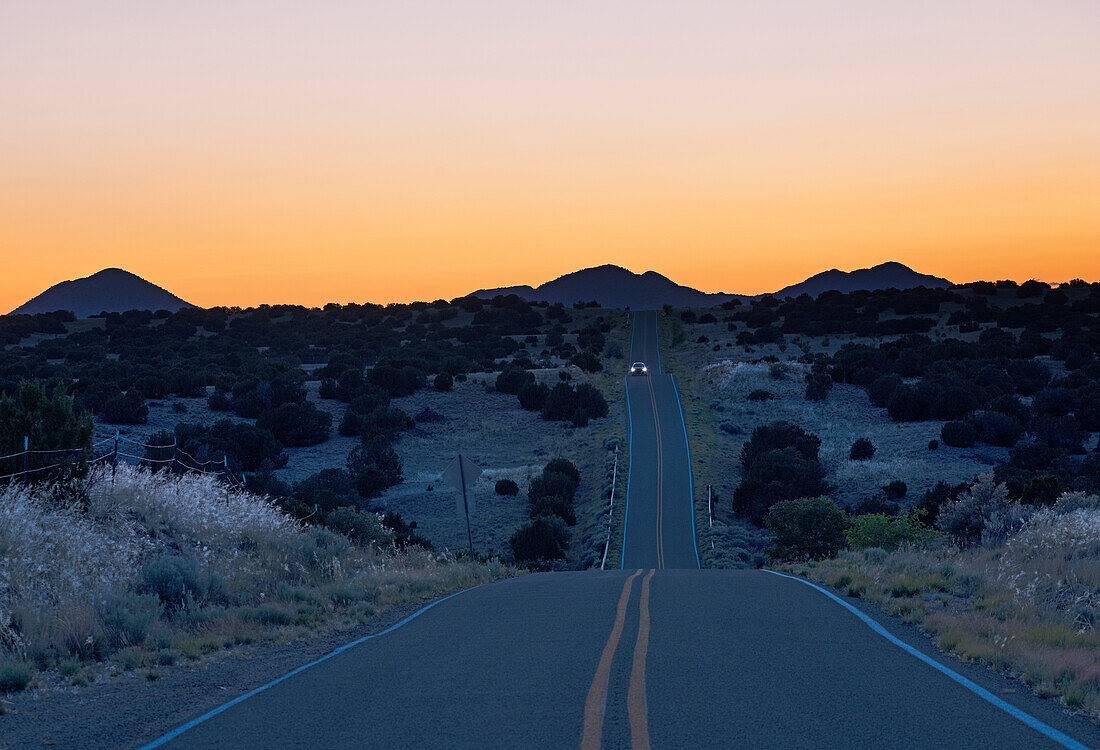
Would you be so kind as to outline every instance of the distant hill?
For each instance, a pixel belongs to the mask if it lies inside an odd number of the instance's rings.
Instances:
[[[485,299],[500,295],[515,294],[526,300],[570,305],[576,302],[598,301],[603,307],[645,309],[655,309],[667,303],[675,307],[704,307],[717,305],[732,299],[735,295],[719,293],[709,294],[676,283],[654,271],[637,274],[616,265],[604,265],[570,273],[536,287],[520,286],[478,290],[470,295]]]
[[[826,291],[850,292],[859,290],[906,289],[922,286],[929,288],[945,288],[952,285],[947,279],[919,273],[899,262],[888,262],[869,268],[846,272],[834,269],[817,274],[799,283],[786,287],[771,295],[777,298],[796,297],[805,294],[815,297]]]
[[[164,289],[122,269],[109,268],[85,278],[61,282],[53,286],[14,310],[11,314],[33,314],[63,310],[70,310],[79,318],[95,316],[102,312],[123,312],[131,310],[159,310],[164,309],[174,311],[195,306],[170,293]]]
[[[514,294],[529,301],[570,304],[595,300],[605,307],[644,309],[653,309],[669,304],[675,307],[702,307],[715,306],[735,298],[750,300],[752,296],[721,293],[707,293],[675,283],[654,271],[637,274],[615,265],[604,265],[570,273],[536,287],[526,285],[477,290],[470,295],[485,299],[500,295]],[[834,269],[815,275],[804,281],[784,288],[770,295],[780,298],[799,296],[804,293],[815,297],[825,291],[836,290],[844,292],[892,288],[905,289],[921,286],[944,289],[952,284],[946,279],[918,273],[898,262],[887,262],[871,268],[845,272]]]

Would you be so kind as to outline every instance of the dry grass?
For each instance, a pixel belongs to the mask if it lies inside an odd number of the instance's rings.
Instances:
[[[1086,713],[1100,723],[1100,514],[1095,497],[1091,506],[1063,512],[1060,508],[1038,510],[1021,530],[999,546],[961,550],[945,547],[923,550],[845,552],[831,561],[787,566],[789,571],[839,588],[848,595],[868,599],[931,635],[940,648],[963,659],[980,662],[1018,677],[1041,695],[1060,697],[1066,706]]]
[[[175,662],[177,656],[192,657],[231,645],[304,634],[317,625],[362,621],[388,607],[485,582],[515,572],[496,562],[480,565],[428,553],[418,548],[395,550],[390,533],[380,526],[376,543],[362,548],[327,530],[305,526],[286,516],[264,499],[242,491],[228,491],[209,477],[193,475],[180,478],[120,465],[113,482],[108,469],[94,472],[86,488],[7,485],[0,493],[0,666],[34,665],[38,669],[62,668],[76,682],[83,673],[73,662],[111,661],[120,670]]]

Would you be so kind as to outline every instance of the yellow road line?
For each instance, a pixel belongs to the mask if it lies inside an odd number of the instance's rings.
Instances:
[[[643,571],[639,569],[624,582],[618,603],[616,616],[613,627],[603,651],[586,698],[581,745],[581,750],[600,750],[610,668],[622,634],[631,587],[634,580]]]
[[[635,647],[629,685],[627,706],[631,735],[631,746],[633,750],[651,750],[648,726],[645,673],[650,629],[649,598],[650,583],[655,571],[651,569],[643,580],[639,608],[639,630]]]

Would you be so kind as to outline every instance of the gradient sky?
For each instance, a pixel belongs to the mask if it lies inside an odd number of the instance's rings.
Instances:
[[[633,2],[496,0],[368,2],[2,0],[0,9],[0,309],[11,309],[51,284],[111,266],[125,267],[203,306],[452,298],[479,287],[541,282],[577,268],[611,262],[639,271],[651,269],[703,290],[754,293],[776,289],[830,267],[851,269],[893,259],[957,281],[985,278],[1100,279],[1100,3],[1095,0],[864,2]]]

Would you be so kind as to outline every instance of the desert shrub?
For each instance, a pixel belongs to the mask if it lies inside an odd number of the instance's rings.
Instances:
[[[941,510],[945,504],[956,499],[960,493],[967,485],[961,485],[955,488],[945,482],[941,481],[924,493],[914,508],[919,518],[923,523],[934,526]]]
[[[1027,514],[1019,504],[1009,500],[1007,486],[996,483],[991,473],[981,476],[969,489],[961,494],[958,499],[942,506],[935,526],[945,533],[957,545],[964,547],[980,544],[990,546],[1001,543],[1011,533],[1021,526]]]
[[[806,399],[813,401],[822,401],[826,399],[833,386],[833,379],[827,374],[814,374],[809,377],[805,394]]]
[[[208,407],[213,411],[222,412],[227,412],[232,410],[232,403],[228,394],[219,388],[215,388],[207,400]]]
[[[961,421],[946,422],[941,429],[941,438],[943,443],[948,446],[961,448],[973,446],[976,441],[977,435],[976,431],[970,423]]]
[[[586,372],[594,373],[602,370],[602,365],[598,357],[590,351],[586,350],[582,350],[571,357],[570,362]]]
[[[579,407],[574,413],[571,420],[572,425],[578,428],[587,426],[589,420],[587,412],[583,407]]]
[[[1049,467],[1060,453],[1044,442],[1036,440],[1028,440],[1017,443],[1010,452],[1010,461],[1013,466],[1030,471],[1040,471]]]
[[[931,439],[928,444],[928,450],[938,450],[940,444],[938,439]]]
[[[522,387],[527,384],[535,384],[534,375],[525,369],[514,365],[506,365],[496,379],[495,384],[496,390],[502,393],[517,395]]]
[[[111,595],[97,604],[96,610],[101,622],[108,645],[113,649],[139,645],[145,641],[153,626],[165,611],[165,605],[157,592],[141,594],[128,592]]]
[[[345,469],[329,468],[316,473],[296,483],[292,491],[292,495],[295,501],[311,511],[315,506],[321,510],[328,512],[344,506],[357,506],[359,499],[355,478]]]
[[[124,394],[119,393],[106,400],[103,404],[100,411],[105,422],[116,424],[143,424],[147,422],[148,416],[148,407],[142,394],[134,388]]]
[[[302,403],[285,403],[272,410],[263,412],[257,420],[256,427],[270,431],[285,446],[309,446],[319,444],[329,438],[332,420],[331,415],[318,409],[307,401]]]
[[[780,501],[771,506],[765,518],[765,527],[775,535],[774,554],[781,559],[808,560],[834,556],[846,543],[845,532],[847,521],[844,512],[829,498],[822,496]]]
[[[496,481],[494,489],[496,494],[504,496],[514,496],[518,495],[518,486],[516,482],[510,479],[502,479]]]
[[[573,462],[567,459],[558,457],[550,460],[544,467],[544,472],[555,472],[569,476],[575,483],[580,484],[580,474],[579,470]]]
[[[542,418],[547,420],[564,421],[571,421],[574,415],[578,409],[584,409],[589,418],[597,419],[608,416],[608,407],[602,393],[589,383],[582,383],[574,387],[564,382],[559,382],[549,391],[541,411]]]
[[[908,489],[906,483],[900,480],[894,480],[883,487],[883,491],[886,498],[892,500],[902,499],[906,496]]]
[[[907,422],[928,420],[931,414],[931,405],[926,395],[916,387],[907,385],[901,385],[895,389],[889,400],[887,407],[889,415],[894,422]]]
[[[735,491],[733,506],[735,513],[761,524],[769,508],[778,501],[815,496],[825,491],[824,470],[817,459],[821,440],[788,422],[777,422],[756,427],[750,439],[742,448],[740,456],[743,469],[741,483]]]
[[[849,456],[850,460],[868,460],[874,456],[876,449],[872,442],[867,438],[858,438],[852,445],[849,452]]]
[[[704,566],[710,568],[748,568],[753,569],[763,567],[766,562],[766,553],[772,542],[772,537],[768,532],[750,523],[737,519],[731,519],[728,524],[717,520],[711,526],[701,529],[702,538],[700,548],[703,555]]]
[[[968,420],[974,427],[978,441],[992,445],[1004,447],[1011,447],[1023,436],[1023,427],[1017,419],[1007,415],[991,411],[979,411],[971,415]]]
[[[543,473],[531,480],[528,495],[532,503],[537,502],[540,498],[549,496],[567,498],[571,501],[575,493],[578,483],[572,476],[553,470],[544,470]]]
[[[306,393],[304,383],[305,375],[300,369],[281,362],[266,364],[255,373],[236,382],[232,389],[232,407],[240,416],[248,418],[257,418],[265,412],[284,404],[304,401]]]
[[[386,439],[380,436],[368,437],[352,450],[347,459],[347,469],[354,479],[357,490],[362,498],[371,498],[379,496],[385,489],[402,481],[402,464],[400,458]]]
[[[401,365],[385,362],[380,362],[368,372],[368,380],[374,385],[379,387],[392,397],[409,396],[425,384],[425,375],[422,371],[412,365]]]
[[[774,394],[770,391],[763,389],[756,389],[748,394],[747,399],[751,401],[766,401],[774,398]]]
[[[512,536],[509,543],[517,563],[531,563],[565,558],[565,551],[568,546],[568,530],[566,524],[560,518],[540,516],[519,528]]]
[[[523,409],[530,411],[541,411],[545,405],[550,392],[550,389],[546,385],[532,381],[521,386],[517,395],[520,404]]]
[[[348,506],[344,506],[335,509],[325,516],[324,523],[326,527],[346,537],[353,542],[361,546],[375,545],[380,546],[387,546],[394,541],[393,535],[382,526],[376,514]]]
[[[894,393],[902,382],[898,376],[894,375],[886,375],[874,379],[866,388],[869,398],[874,405],[881,408],[887,407]]]
[[[932,403],[931,414],[934,419],[941,420],[955,420],[963,418],[978,407],[979,403],[976,394],[969,389],[958,386],[952,386],[942,391]]]
[[[551,516],[559,518],[564,521],[567,525],[572,526],[576,524],[576,515],[572,499],[554,496],[541,496],[533,503],[529,514],[531,518],[537,518],[543,516]]]
[[[186,608],[222,603],[226,600],[225,586],[220,576],[213,572],[200,568],[196,559],[177,554],[168,553],[156,556],[147,562],[141,570],[138,591],[156,595],[170,616]]]
[[[18,661],[11,661],[0,659],[0,693],[14,692],[25,689],[31,681],[33,674],[32,666],[28,662]]]
[[[910,514],[891,515],[877,514],[850,516],[845,534],[848,546],[854,549],[880,548],[889,551],[894,550],[901,546],[923,546],[935,537],[935,533]]]
[[[320,383],[318,393],[319,398],[328,400],[337,399],[337,381],[332,378],[323,378]]]
[[[1020,498],[1022,502],[1031,505],[1053,505],[1062,493],[1062,484],[1057,476],[1049,474],[1042,474],[1030,478],[1026,481]]]
[[[448,391],[452,390],[454,382],[453,376],[444,372],[436,375],[433,381],[434,388],[438,391]]]

